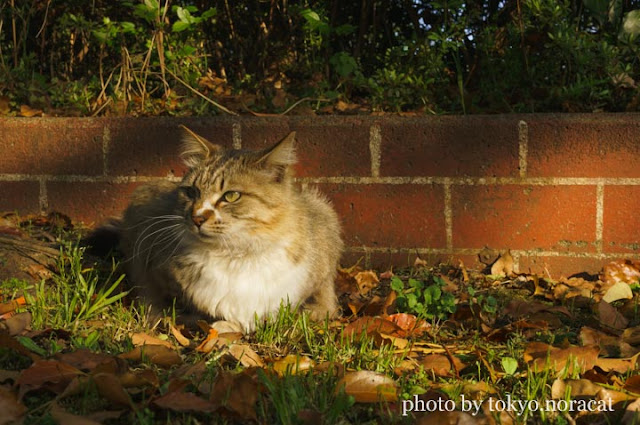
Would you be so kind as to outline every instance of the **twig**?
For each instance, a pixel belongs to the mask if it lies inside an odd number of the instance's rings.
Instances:
[[[305,101],[330,102],[330,99],[305,97],[297,101],[284,111],[280,113],[275,114],[267,113],[260,113],[253,111],[247,107],[243,102],[242,104],[243,108],[253,115],[259,117],[282,116],[288,113],[300,104]]]
[[[171,76],[190,90],[194,93],[213,105],[223,111],[231,115],[237,116],[238,114],[230,110],[211,99],[200,92],[181,79],[176,75],[168,68],[166,70]]]

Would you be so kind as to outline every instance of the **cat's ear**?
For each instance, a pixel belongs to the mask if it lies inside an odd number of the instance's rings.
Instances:
[[[182,151],[180,156],[188,167],[193,167],[205,160],[220,153],[223,149],[220,145],[213,144],[184,125],[180,125],[184,131]]]
[[[266,150],[260,157],[257,162],[259,164],[275,173],[275,179],[278,181],[282,181],[287,173],[289,167],[297,162],[297,159],[294,146],[296,133],[291,131],[287,136],[272,147]]]

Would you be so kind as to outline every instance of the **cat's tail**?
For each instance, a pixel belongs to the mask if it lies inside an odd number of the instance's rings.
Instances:
[[[114,253],[118,249],[121,237],[122,220],[118,218],[111,218],[101,225],[92,231],[81,241],[81,245],[86,247],[88,252],[94,255],[101,256],[106,256]]]

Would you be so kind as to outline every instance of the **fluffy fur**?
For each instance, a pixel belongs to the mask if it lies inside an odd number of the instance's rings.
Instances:
[[[329,203],[314,190],[300,190],[293,184],[291,166],[296,162],[293,133],[271,148],[257,152],[222,149],[187,129],[188,136],[184,144],[182,158],[190,168],[180,183],[159,182],[137,188],[120,224],[121,247],[126,257],[127,271],[142,298],[157,312],[172,305],[174,299],[187,308],[214,318],[232,322],[247,331],[253,330],[256,316],[261,319],[277,311],[282,302],[305,306],[315,320],[336,314],[337,305],[334,287],[335,274],[342,248],[338,218]]]

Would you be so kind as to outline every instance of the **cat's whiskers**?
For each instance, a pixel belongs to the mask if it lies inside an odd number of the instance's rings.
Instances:
[[[174,220],[176,221],[185,219],[181,215],[170,214],[168,215],[154,216],[146,216],[146,219],[132,226],[122,227],[123,230],[131,230],[155,220],[156,221],[169,221]]]
[[[175,226],[173,226],[167,230],[166,234],[161,233],[154,239],[150,245],[146,250],[147,254],[145,265],[149,265],[151,259],[155,259],[161,253],[171,246],[171,244],[177,240]],[[163,241],[167,243],[161,248],[152,256],[151,255],[155,246],[163,243]],[[183,234],[185,230],[182,230],[181,235]]]
[[[144,241],[156,234],[160,232],[165,232],[180,226],[182,226],[182,223],[178,223],[164,226],[147,234],[148,231],[152,230],[153,227],[159,224],[163,221],[168,221],[166,220],[161,220],[157,222],[150,225],[141,232],[136,241],[134,245],[133,252],[133,258],[137,257],[142,253],[141,250]],[[145,252],[153,247],[153,243],[150,247],[149,247],[142,251]]]
[[[175,246],[171,253],[167,256],[163,262],[159,264],[160,266],[166,263],[175,253],[184,239],[183,236],[186,231],[186,230],[187,229],[183,230],[178,234],[177,232],[175,236],[171,241],[172,243],[176,241],[177,241],[176,245]]]

